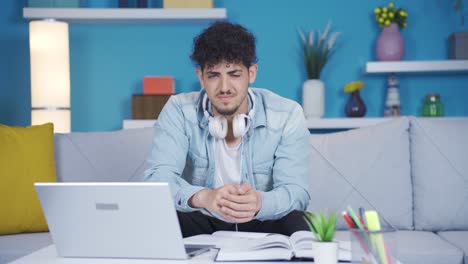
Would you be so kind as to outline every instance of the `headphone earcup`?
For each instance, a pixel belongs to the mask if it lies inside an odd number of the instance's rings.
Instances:
[[[236,115],[233,119],[233,134],[235,138],[242,138],[248,130],[249,126],[250,119],[247,115],[243,114],[238,114],[240,115]]]
[[[227,120],[224,117],[220,116],[216,116],[214,117],[210,117],[209,120],[209,131],[211,135],[218,139],[223,139],[226,137],[228,128]]]

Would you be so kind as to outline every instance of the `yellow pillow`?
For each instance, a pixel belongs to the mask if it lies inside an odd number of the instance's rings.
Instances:
[[[0,234],[9,234],[27,232],[49,231],[43,214],[38,197],[33,185],[34,182],[56,182],[56,173],[54,155],[53,126],[52,122],[46,124],[28,127],[13,127],[0,125]]]

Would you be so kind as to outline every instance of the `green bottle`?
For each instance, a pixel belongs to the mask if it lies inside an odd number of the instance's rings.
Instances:
[[[440,95],[438,94],[429,94],[427,95],[426,95],[424,103],[422,109],[422,116],[425,117],[440,117],[444,116],[444,108],[442,103],[440,99]]]

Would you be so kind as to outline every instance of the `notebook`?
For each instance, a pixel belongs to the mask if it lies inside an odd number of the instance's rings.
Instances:
[[[180,228],[170,189],[167,183],[34,183],[54,243],[60,257],[74,257],[135,258],[178,259],[186,259],[201,252],[209,250],[212,246],[208,245],[193,245],[185,249]]]

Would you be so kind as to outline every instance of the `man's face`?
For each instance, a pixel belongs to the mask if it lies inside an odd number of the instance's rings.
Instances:
[[[222,62],[210,67],[204,67],[203,73],[201,69],[197,69],[197,75],[203,88],[205,89],[213,108],[214,114],[229,116],[241,113],[248,113],[248,103],[247,96],[249,84],[250,83],[254,82],[257,70],[257,65],[253,65],[248,68],[245,65],[241,64]]]

